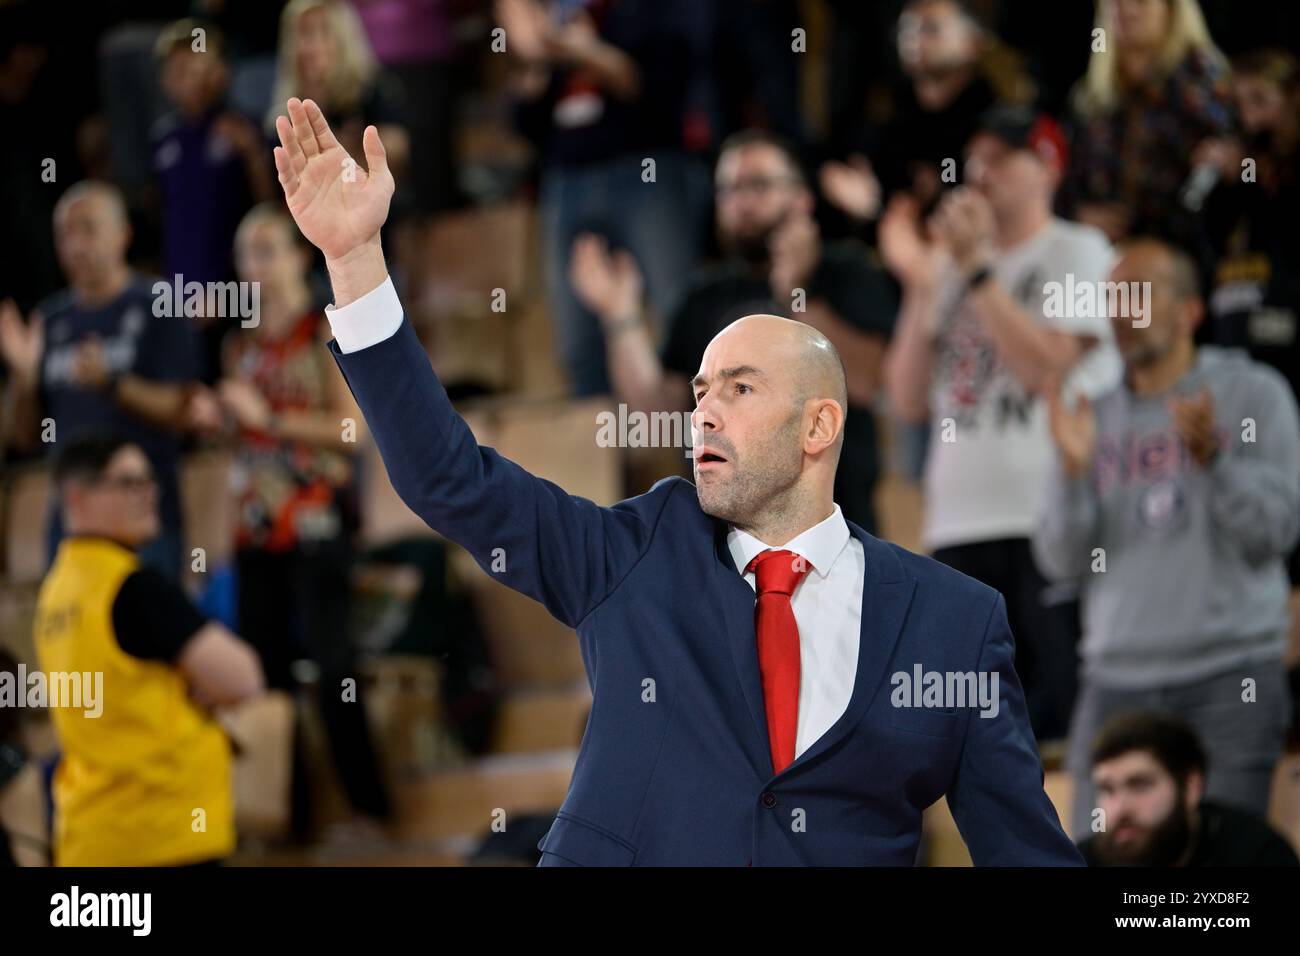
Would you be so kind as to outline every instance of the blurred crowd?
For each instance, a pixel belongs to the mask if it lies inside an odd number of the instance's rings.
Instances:
[[[57,4],[0,6],[0,127],[11,132],[0,182],[0,442],[6,464],[41,457],[90,432],[125,438],[68,474],[111,472],[123,446],[144,452],[148,473],[105,491],[104,521],[155,492],[160,524],[140,559],[174,581],[184,556],[177,463],[188,449],[218,443],[234,451],[236,591],[227,625],[256,650],[268,687],[291,688],[294,658],[309,655],[331,679],[354,672],[347,578],[357,532],[356,461],[366,427],[327,350],[329,284],[285,212],[271,158],[275,119],[290,96],[314,99],[354,158],[365,126],[377,125],[399,184],[387,246],[400,290],[421,284],[420,230],[444,215],[512,199],[534,206],[546,313],[569,391],[647,412],[690,412],[691,381],[710,338],[737,317],[758,311],[794,317],[823,331],[846,362],[849,411],[835,497],[848,519],[877,534],[879,487],[888,470],[921,489],[924,550],[1004,595],[1036,737],[1064,743],[1075,783],[1071,835],[1088,837],[1097,805],[1124,819],[1088,851],[1092,862],[1202,862],[1188,835],[1209,826],[1229,848],[1267,813],[1273,771],[1296,724],[1300,635],[1300,337],[1300,16],[1287,5],[1187,0],[1108,0],[1047,4],[1019,0],[297,0],[119,4],[63,22]],[[335,760],[357,815],[380,822],[390,813],[363,718],[321,695]],[[466,154],[470,120],[489,110],[529,146],[520,162]],[[258,290],[250,310],[219,308],[184,291],[239,282]],[[68,530],[57,505],[48,520],[51,562]]]

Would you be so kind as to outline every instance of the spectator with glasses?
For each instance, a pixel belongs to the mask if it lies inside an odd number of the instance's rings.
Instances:
[[[570,276],[575,291],[602,323],[614,389],[620,400],[641,411],[686,411],[694,406],[690,382],[711,339],[734,319],[752,313],[773,313],[797,319],[823,332],[843,357],[847,372],[849,409],[834,496],[849,519],[873,534],[876,528],[872,497],[878,473],[876,428],[871,406],[880,385],[881,361],[893,324],[897,301],[885,272],[870,262],[867,249],[855,241],[824,243],[812,215],[814,199],[795,154],[787,144],[765,132],[745,130],[723,143],[716,170],[716,218],[725,260],[696,272],[681,304],[670,317],[664,349],[657,354],[642,315],[640,268],[630,252],[610,250],[605,240],[588,233],[574,243]]]
[[[215,863],[230,855],[235,845],[231,743],[216,714],[261,692],[264,679],[254,650],[218,623],[206,620],[175,583],[141,564],[138,548],[160,532],[157,487],[149,460],[139,446],[121,436],[99,435],[64,443],[55,467],[67,533],[39,593],[34,620],[34,643],[40,668],[48,674],[103,675],[97,705],[49,707],[62,754],[54,779],[54,863],[61,866],[153,866]]]

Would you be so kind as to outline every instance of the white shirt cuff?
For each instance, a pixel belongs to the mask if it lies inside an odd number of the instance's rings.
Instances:
[[[400,327],[405,314],[390,276],[382,284],[346,306],[336,308],[331,305],[326,307],[325,312],[340,352],[345,353],[355,352],[389,339]]]

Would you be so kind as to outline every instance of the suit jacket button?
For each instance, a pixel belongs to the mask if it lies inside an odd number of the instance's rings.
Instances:
[[[776,795],[769,791],[762,794],[761,801],[763,807],[770,809],[776,806],[777,802]]]

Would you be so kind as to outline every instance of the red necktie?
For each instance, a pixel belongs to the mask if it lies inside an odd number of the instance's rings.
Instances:
[[[745,569],[756,574],[757,596],[755,617],[758,657],[762,682],[774,774],[779,773],[794,760],[800,680],[800,649],[798,628],[791,604],[791,594],[811,568],[805,558],[787,550],[767,550],[756,556]]]

